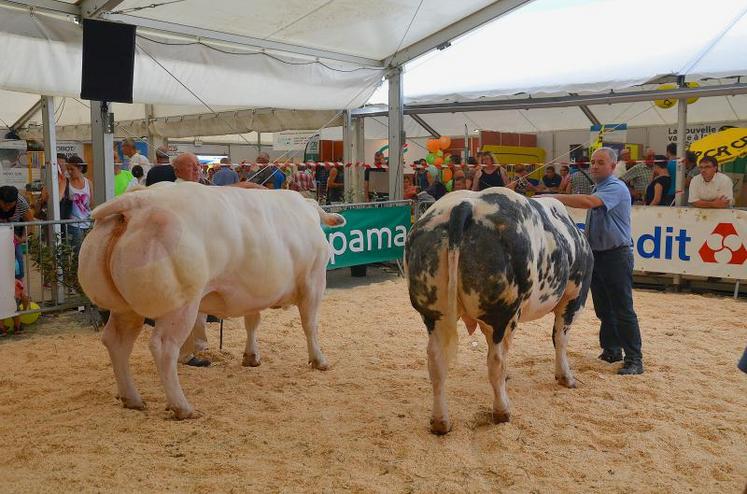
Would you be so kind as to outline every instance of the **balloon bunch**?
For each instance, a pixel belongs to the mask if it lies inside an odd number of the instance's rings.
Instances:
[[[433,165],[440,168],[443,164],[451,164],[451,155],[448,153],[444,154],[444,151],[448,149],[451,145],[451,139],[447,136],[442,136],[437,139],[428,139],[426,143],[426,147],[429,152],[426,157],[426,161],[429,165]]]
[[[452,185],[451,181],[452,177],[452,171],[450,167],[451,163],[451,153],[444,153],[451,145],[451,138],[447,136],[442,136],[437,139],[428,139],[426,142],[426,147],[429,152],[425,159],[428,164],[436,167],[441,170],[441,182],[444,183],[450,192]]]

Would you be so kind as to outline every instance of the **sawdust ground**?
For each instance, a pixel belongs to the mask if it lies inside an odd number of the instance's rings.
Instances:
[[[0,434],[3,456],[0,466],[1,488],[5,492],[91,491],[268,492],[331,491],[382,492],[742,492],[747,476],[747,377],[735,365],[747,341],[747,304],[727,298],[636,291],[636,305],[643,329],[646,375],[624,378],[614,375],[616,367],[597,360],[597,322],[590,306],[572,332],[569,356],[579,382],[578,390],[566,390],[554,384],[550,318],[520,326],[509,359],[512,422],[497,426],[490,423],[491,392],[486,373],[484,339],[461,328],[459,357],[450,374],[448,391],[454,430],[443,438],[428,433],[431,394],[425,356],[426,334],[418,315],[409,305],[404,281],[378,270],[363,282],[342,271],[333,273],[321,314],[321,345],[333,367],[326,373],[308,368],[305,344],[296,310],[266,311],[259,334],[263,363],[258,369],[240,367],[245,335],[240,320],[227,321],[223,351],[218,351],[218,324],[210,325],[213,366],[205,370],[180,366],[180,376],[188,398],[205,416],[180,423],[171,419],[147,344],[147,328],[138,340],[131,360],[136,382],[149,407],[143,412],[122,409],[115,399],[114,381],[107,353],[94,332],[75,314],[47,318],[24,336],[0,340]]]

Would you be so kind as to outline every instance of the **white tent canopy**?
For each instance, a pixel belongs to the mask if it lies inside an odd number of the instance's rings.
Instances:
[[[13,101],[0,107],[0,118],[10,127],[39,99],[26,94],[76,98],[80,92],[82,29],[79,22],[84,16],[138,25],[133,105],[114,105],[115,118],[133,130],[146,126],[145,119],[219,112],[251,108],[293,109],[301,112],[264,127],[244,128],[245,119],[191,119],[201,124],[190,127],[159,126],[166,136],[183,135],[185,131],[199,135],[315,128],[331,123],[324,113],[316,117],[301,111],[334,110],[358,107],[367,101],[391,65],[398,65],[530,1],[530,0],[391,0],[384,1],[334,0],[292,0],[281,2],[267,0],[173,1],[111,0],[0,0],[0,90],[0,101]],[[87,125],[89,117],[84,107],[68,99],[66,103],[58,103],[58,124],[67,126],[60,136],[85,138],[86,129],[69,127]],[[41,114],[31,111],[27,122],[41,124]],[[144,105],[153,105],[148,113]]]
[[[435,46],[441,36],[456,36],[529,0],[463,0],[457,3],[447,0],[429,0],[422,10],[420,0],[361,2],[357,0],[293,0],[281,2],[269,0],[242,0],[158,2],[138,0],[79,1],[77,5],[56,0],[3,0],[0,4],[0,55],[4,62],[0,68],[0,89],[58,96],[76,96],[80,93],[82,40],[79,17],[94,13],[96,17],[138,25],[134,96],[136,103],[171,105],[196,105],[301,109],[341,109],[358,107],[366,102],[384,75],[387,59],[409,52],[412,57]]]
[[[190,0],[147,8],[153,0],[107,0],[102,18],[138,24],[135,100],[140,104],[113,106],[119,136],[152,134],[168,137],[214,136],[258,131],[262,133],[340,125],[334,110],[361,105],[379,84],[388,61],[398,62],[422,53],[440,39],[446,42],[504,11],[526,4],[456,40],[447,50],[432,52],[405,65],[404,80],[405,103],[440,103],[507,99],[601,91],[655,88],[650,82],[678,73],[704,84],[732,83],[731,77],[747,73],[747,19],[744,0],[721,0],[712,9],[695,0],[537,0],[530,2],[519,0],[453,2],[445,0],[366,2],[352,0],[283,2],[226,0],[209,3]],[[90,114],[85,101],[79,101],[81,27],[72,21],[93,2],[65,3],[54,0],[0,0],[0,45],[5,63],[0,67],[0,87],[13,91],[0,91],[0,119],[10,125],[38,100],[38,93],[58,95],[56,115],[59,139],[87,139]],[[455,113],[421,115],[424,120],[441,133],[461,136],[465,127],[524,132],[587,128],[590,120],[576,107],[563,108]],[[590,106],[600,122],[636,125],[674,124],[677,109],[662,110],[647,102]],[[688,119],[691,123],[746,119],[747,95],[704,98],[690,107]],[[378,117],[366,125],[366,138],[386,138],[386,117]],[[26,137],[40,137],[41,113],[32,114]],[[427,131],[406,116],[405,127],[408,136],[427,136]],[[386,83],[369,101],[386,101]],[[33,12],[17,6],[26,3],[47,7]],[[292,111],[261,109],[270,106],[296,109]],[[197,38],[197,32],[212,34],[210,38]],[[197,97],[219,114],[214,115]],[[144,103],[151,103],[149,116]]]
[[[538,0],[476,30],[456,41],[446,50],[431,53],[406,65],[403,80],[405,104],[419,104],[496,99],[519,94],[539,96],[551,94],[585,93],[623,90],[669,76],[683,75],[690,81],[747,75],[747,4],[742,0],[722,0],[706,4],[699,0]],[[370,104],[385,103],[387,91],[386,83],[371,97]]]

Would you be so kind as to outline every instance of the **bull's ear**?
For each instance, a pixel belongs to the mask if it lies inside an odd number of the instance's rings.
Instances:
[[[344,217],[338,214],[333,214],[327,213],[324,218],[324,224],[333,227],[337,227],[345,225],[346,221]]]

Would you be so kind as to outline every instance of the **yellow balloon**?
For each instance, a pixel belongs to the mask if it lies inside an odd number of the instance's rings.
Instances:
[[[20,321],[25,325],[30,325],[36,322],[39,318],[41,314],[39,311],[34,313],[26,314],[19,316]],[[39,309],[41,307],[34,302],[30,302],[28,307],[26,309],[21,305],[17,306],[19,311]],[[11,329],[14,327],[14,323],[13,318],[7,318],[2,321],[6,328]]]
[[[678,99],[668,98],[667,99],[655,100],[654,103],[656,106],[664,109],[668,109],[674,107],[677,103]],[[676,84],[669,83],[660,85],[657,89],[660,90],[669,90],[677,88]],[[687,82],[685,87],[692,88],[696,88],[700,85],[696,82]],[[687,98],[687,104],[692,104],[696,102],[699,98],[697,97]]]
[[[25,314],[20,316],[20,321],[26,325],[30,325],[34,323],[38,320],[40,316],[40,312],[34,312],[36,313]],[[25,309],[19,305],[19,310],[31,310],[38,309],[41,307],[34,302],[29,302],[29,307]]]

